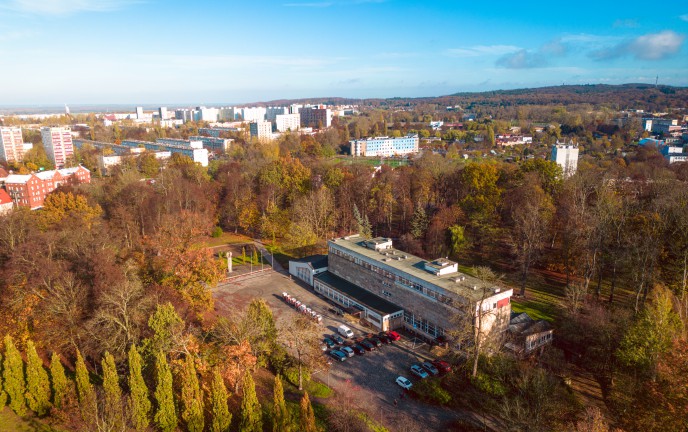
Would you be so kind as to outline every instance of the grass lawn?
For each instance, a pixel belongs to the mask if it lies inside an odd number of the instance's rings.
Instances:
[[[64,432],[60,429],[56,429],[43,423],[39,420],[35,418],[22,418],[18,416],[7,407],[0,409],[0,430],[10,432]]]
[[[232,244],[249,243],[253,241],[251,238],[243,235],[225,232],[221,236],[216,238],[210,237],[202,242],[202,246],[207,247],[221,246],[227,244]]]

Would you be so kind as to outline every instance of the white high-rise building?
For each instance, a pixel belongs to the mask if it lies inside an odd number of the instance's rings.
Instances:
[[[267,111],[265,107],[253,107],[249,108],[241,108],[241,114],[243,121],[250,122],[262,122],[265,120]]]
[[[555,162],[562,167],[564,177],[568,177],[572,175],[576,172],[579,153],[578,145],[577,147],[572,141],[567,144],[558,142],[552,147],[551,160]]]
[[[169,119],[169,115],[168,112],[167,107],[160,107],[159,110],[159,115],[161,120],[165,120]]]
[[[268,140],[272,138],[272,122],[260,121],[258,122],[254,122],[250,123],[250,136],[257,138],[261,140]]]
[[[282,115],[276,115],[275,118],[276,130],[280,132],[293,131],[297,131],[300,127],[300,114],[284,114]]]
[[[139,119],[143,119],[144,116],[143,107],[136,107],[136,118]]]
[[[74,155],[71,131],[70,127],[42,127],[41,130],[42,140],[45,151],[50,160],[54,162],[56,169],[60,169],[64,167],[68,159]]]
[[[0,127],[0,160],[3,160],[9,163],[18,162],[22,162],[25,151],[21,128],[17,127]]]

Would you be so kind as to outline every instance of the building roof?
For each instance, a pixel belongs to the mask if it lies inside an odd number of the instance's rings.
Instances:
[[[0,178],[5,178],[9,176],[9,173],[4,168],[0,167]]]
[[[482,287],[490,290],[488,297],[502,291],[499,287],[458,271],[441,276],[437,276],[427,271],[424,267],[427,260],[393,248],[384,249],[378,251],[365,247],[365,240],[357,234],[346,237],[334,239],[330,243],[344,247],[353,253],[364,257],[369,261],[375,262],[377,266],[391,269],[397,273],[405,273],[404,277],[410,280],[415,279],[425,284],[433,285],[446,291],[474,301],[479,301],[484,295]]]
[[[314,256],[305,257],[294,261],[298,262],[305,263],[310,263],[313,269],[324,268],[328,266],[328,255],[312,255]]]
[[[30,174],[27,175],[11,174],[6,178],[5,183],[8,184],[24,184],[26,183],[30,180],[31,176]]]
[[[384,315],[395,313],[404,309],[378,296],[327,271],[314,276],[317,279],[346,295],[351,298]]]
[[[3,189],[0,189],[0,205],[11,204],[12,202],[12,200],[8,193]]]

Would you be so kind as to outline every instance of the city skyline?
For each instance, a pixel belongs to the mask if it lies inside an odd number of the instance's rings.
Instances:
[[[585,1],[568,11],[565,6],[526,4],[515,8],[504,0],[483,4],[463,4],[447,1],[421,3],[397,0],[268,1],[227,5],[216,1],[199,4],[175,1],[100,0],[0,0],[0,54],[10,66],[0,70],[3,89],[2,105],[61,104],[173,104],[185,102],[252,101],[317,97],[367,98],[437,96],[463,91],[479,91],[567,84],[617,84],[633,82],[654,83],[658,75],[660,84],[688,86],[688,7],[678,2],[667,2],[658,13],[649,13],[644,2],[626,1],[624,8]]]

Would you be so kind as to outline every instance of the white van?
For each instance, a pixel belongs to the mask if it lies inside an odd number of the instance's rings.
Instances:
[[[338,327],[338,333],[344,337],[347,338],[353,338],[354,334],[352,330],[348,327],[344,325],[342,325]]]

